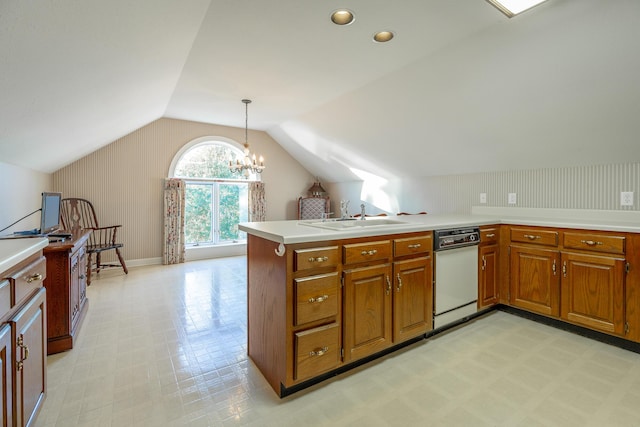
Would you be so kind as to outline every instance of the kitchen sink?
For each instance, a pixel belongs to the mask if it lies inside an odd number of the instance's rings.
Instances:
[[[316,221],[305,222],[303,221],[299,222],[299,224],[307,226],[335,230],[341,230],[359,228],[380,227],[384,226],[405,225],[410,223],[391,219],[387,219],[371,218],[373,219],[359,220],[338,220]]]

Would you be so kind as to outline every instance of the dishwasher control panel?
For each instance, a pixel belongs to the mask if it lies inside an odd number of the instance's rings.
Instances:
[[[437,230],[434,231],[434,250],[441,250],[454,249],[454,248],[478,244],[480,239],[480,232],[478,227],[469,227],[465,228],[461,228]]]

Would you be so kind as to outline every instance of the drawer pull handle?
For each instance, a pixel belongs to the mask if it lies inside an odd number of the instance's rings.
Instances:
[[[419,243],[415,243],[417,244],[409,244],[408,247],[410,249],[417,249],[421,247],[421,244]]]
[[[327,353],[329,349],[326,345],[325,347],[315,349],[315,350],[310,351],[309,355],[312,357],[317,356],[321,356]]]
[[[398,283],[397,292],[401,292],[400,291],[402,287],[402,282],[400,274],[398,272],[397,277]]]
[[[377,250],[375,249],[371,250],[368,251],[364,250],[361,253],[362,256],[373,255],[377,254]]]
[[[389,276],[386,276],[387,287],[386,290],[386,295],[390,295],[390,292],[392,288],[391,282]]]
[[[312,297],[308,299],[308,302],[311,303],[320,303],[325,301],[330,297],[326,294],[321,296],[316,297]]]
[[[483,254],[482,259],[482,264],[481,268],[483,271],[486,270],[486,266],[487,264],[485,256]]]
[[[491,234],[487,234],[486,237],[488,238],[492,238],[496,237],[496,234],[494,233],[489,233]]]
[[[41,281],[43,278],[42,274],[38,273],[27,278],[27,283],[31,283],[35,281]]]
[[[542,239],[541,238],[543,237],[536,235],[534,235],[524,234],[524,237],[530,240]]]
[[[567,264],[566,260],[563,264],[562,269],[563,277],[567,278]]]
[[[24,357],[19,361],[17,361],[16,368],[17,371],[21,371],[23,369],[24,361],[28,360],[29,354],[29,350],[28,346],[24,345],[24,338],[23,334],[19,334],[21,335],[17,338],[17,347],[18,347],[24,350]]]
[[[585,244],[589,246],[603,245],[604,243],[599,241],[587,240],[581,240],[581,243]]]
[[[329,258],[326,256],[322,256],[324,257],[316,257],[318,258],[313,257],[309,258],[308,262],[324,262],[328,260]]]

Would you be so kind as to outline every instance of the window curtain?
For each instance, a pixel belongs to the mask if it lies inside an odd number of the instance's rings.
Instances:
[[[182,179],[169,178],[165,179],[164,196],[164,228],[163,251],[163,264],[176,264],[185,262],[185,236],[184,232],[185,224],[185,183]]]
[[[266,207],[265,186],[263,182],[259,181],[249,182],[249,222],[260,222],[266,220]]]

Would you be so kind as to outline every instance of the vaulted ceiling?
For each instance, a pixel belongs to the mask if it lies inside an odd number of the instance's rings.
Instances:
[[[636,0],[551,0],[510,20],[484,0],[135,0],[53,0],[44,2],[7,0],[0,2],[0,161],[50,173],[162,116],[239,127],[244,127],[244,98],[251,98],[248,127],[266,131],[312,173],[327,181],[347,181],[371,174],[387,178],[416,177],[486,171],[628,162],[640,160],[640,79],[640,2]],[[354,24],[338,27],[328,19],[332,10],[345,7],[356,13]],[[370,37],[378,30],[393,30],[397,36],[387,44],[374,43]]]

